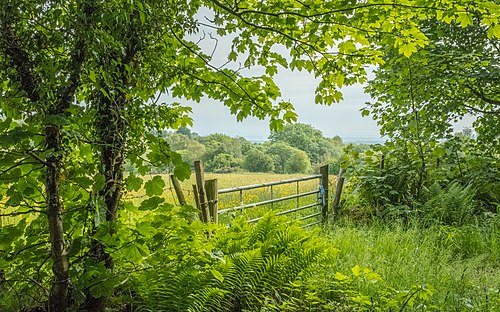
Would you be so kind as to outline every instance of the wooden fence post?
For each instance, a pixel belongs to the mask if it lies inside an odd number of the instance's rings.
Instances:
[[[186,205],[187,203],[180,183],[178,179],[172,174],[170,176],[171,181],[175,191],[177,197],[180,205]]]
[[[324,194],[323,195],[324,197],[322,209],[322,220],[326,222],[328,211],[328,197],[329,199],[328,192],[329,185],[328,172],[328,165],[323,165],[325,166],[320,167],[320,174],[322,175],[321,179],[321,183],[323,190]]]
[[[197,187],[194,183],[192,186],[193,190],[193,193],[195,201],[196,206],[198,210],[198,215],[200,220],[203,221],[204,216],[203,216],[200,205],[198,193]]]
[[[339,173],[337,178],[337,182],[333,205],[334,218],[338,217],[339,211],[339,207],[341,195],[343,187],[344,181],[345,180],[343,176],[344,172],[343,168],[340,168]]]
[[[208,206],[211,218],[213,218],[210,220],[214,223],[218,223],[218,196],[217,179],[212,179],[210,180],[206,180],[205,183],[206,192],[207,196]]]
[[[195,173],[196,177],[196,182],[198,194],[199,202],[201,210],[202,216],[202,222],[210,222],[211,218],[210,216],[210,212],[208,208],[208,202],[205,187],[203,164],[200,160],[194,162]]]

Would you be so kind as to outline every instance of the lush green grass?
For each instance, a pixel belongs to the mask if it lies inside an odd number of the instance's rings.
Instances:
[[[325,227],[325,234],[332,244],[340,249],[339,256],[329,269],[319,273],[320,277],[332,280],[335,272],[350,273],[352,268],[358,265],[363,268],[369,268],[383,276],[383,285],[363,282],[358,285],[360,292],[368,295],[375,294],[385,288],[392,288],[399,291],[408,290],[417,284],[433,289],[433,297],[422,306],[413,308],[417,310],[475,311],[500,311],[500,217],[490,217],[481,219],[476,224],[458,227],[446,226],[425,226],[415,223],[408,225],[394,223],[370,222],[361,224],[345,219]],[[213,175],[207,174],[205,179],[218,178],[220,188],[224,188],[293,178],[303,175],[243,174],[233,174]],[[242,193],[245,203],[269,199],[269,189],[260,189]],[[239,205],[239,194],[221,196],[220,201],[221,209]],[[296,193],[295,183],[275,189],[275,195],[286,196]],[[292,200],[274,208],[278,211],[295,207],[296,203]],[[301,186],[301,192],[317,188],[317,181],[312,181]],[[186,188],[194,181],[186,181],[182,184]],[[257,213],[263,213],[263,208],[253,209]],[[329,189],[334,189],[334,176]],[[245,212],[252,217],[252,210]]]
[[[356,265],[369,268],[381,275],[384,280],[385,285],[400,290],[410,289],[411,285],[425,285],[435,290],[429,304],[423,310],[431,309],[433,305],[447,311],[500,311],[500,217],[484,220],[481,224],[455,228],[438,226],[423,228],[416,225],[405,226],[396,224],[389,225],[377,223],[369,225],[360,225],[345,221],[325,227],[326,234],[341,251],[334,266],[336,271],[348,272]],[[369,283],[359,284],[363,293],[373,292],[375,286]]]

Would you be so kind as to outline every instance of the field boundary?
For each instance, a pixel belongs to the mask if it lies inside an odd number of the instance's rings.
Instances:
[[[296,199],[296,204],[294,208],[278,212],[277,215],[286,215],[317,206],[322,210],[299,218],[299,220],[308,220],[316,217],[320,220],[305,224],[304,227],[315,225],[321,223],[327,219],[328,211],[328,165],[321,166],[319,174],[297,178],[251,185],[239,186],[222,189],[218,189],[217,179],[204,180],[204,174],[203,163],[200,161],[195,161],[194,165],[196,178],[196,184],[193,184],[193,189],[196,205],[199,210],[199,217],[204,222],[208,222],[219,223],[219,216],[225,214],[236,211],[240,211],[260,206],[271,205],[271,210],[275,203]],[[257,189],[270,187],[270,199],[254,202],[244,202],[243,192]],[[239,205],[219,210],[219,194],[239,193]],[[278,197],[274,197],[273,187],[293,183],[297,185],[295,194],[286,196]],[[309,180],[319,179],[319,186],[317,190],[300,192],[299,183]],[[316,194],[316,200],[310,203],[299,205],[299,199],[303,197],[314,195]],[[263,217],[257,217],[248,221],[251,222],[256,222]],[[177,183],[173,183],[174,187]]]

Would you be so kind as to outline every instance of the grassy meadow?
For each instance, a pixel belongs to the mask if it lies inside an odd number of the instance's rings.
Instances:
[[[424,227],[417,224],[384,223],[377,221],[360,223],[347,216],[336,222],[324,225],[321,232],[325,239],[340,250],[338,256],[329,268],[320,272],[318,279],[332,279],[336,272],[350,273],[351,269],[358,265],[364,268],[368,268],[381,275],[382,281],[376,285],[372,283],[360,283],[359,286],[364,293],[375,295],[381,284],[387,288],[398,290],[407,290],[416,285],[430,289],[433,294],[424,305],[412,307],[406,310],[425,311],[429,310],[462,311],[500,311],[500,221],[496,217],[485,224],[454,227],[448,226],[438,226]],[[300,174],[292,175],[246,173],[226,174],[214,174],[206,173],[205,179],[217,179],[220,189],[295,178],[305,176]],[[269,187],[243,192],[243,203],[249,203],[270,199]],[[239,192],[219,196],[220,210],[240,205]],[[297,193],[297,183],[274,187],[274,196],[288,196]],[[193,204],[192,184],[196,183],[193,177],[181,183],[188,201]],[[254,218],[268,211],[271,207],[249,208],[243,212],[249,218]],[[178,202],[167,175],[162,176],[167,184],[165,195],[167,201]],[[303,192],[318,189],[318,180],[300,182],[299,190]],[[297,207],[296,200],[290,200],[271,208],[276,212]],[[335,176],[330,176],[330,196],[334,196]],[[316,198],[306,197],[300,199],[300,204],[312,203]],[[140,200],[142,193],[126,194]],[[231,216],[226,215],[221,218],[221,222],[227,223]]]
[[[205,180],[213,179],[217,179],[219,189],[231,188],[239,186],[244,186],[291,179],[303,177],[308,175],[302,174],[281,174],[259,173],[237,173],[223,174],[205,173]],[[245,209],[244,211],[234,211],[220,216],[220,220],[224,223],[228,222],[237,215],[243,214],[250,219],[256,218],[271,210],[277,213],[317,202],[317,195],[313,194],[299,198],[262,206]],[[219,210],[227,209],[241,205],[241,198],[244,205],[271,199],[271,186],[261,188],[243,191],[240,199],[240,192],[235,192],[219,195]],[[283,197],[305,192],[317,190],[319,186],[319,179],[289,183],[282,185],[273,186],[272,193],[274,198]],[[192,185],[196,183],[194,173],[189,179],[181,182],[182,189],[188,203],[195,206],[193,191]],[[170,180],[169,175],[163,174],[162,177],[167,185],[164,194],[166,202],[178,204],[178,200]],[[125,194],[125,198],[131,199],[135,203],[139,203],[145,195],[145,190]],[[314,207],[293,213],[294,218],[297,218],[319,212],[318,208]],[[330,190],[335,184],[336,176],[330,176]],[[142,177],[145,181],[151,179],[154,175]]]
[[[436,226],[426,228],[416,225],[386,224],[378,223],[363,225],[342,219],[338,224],[332,224],[324,229],[324,233],[340,251],[337,259],[333,266],[337,271],[348,272],[356,265],[369,268],[381,275],[385,286],[400,290],[410,289],[411,285],[420,285],[430,289],[433,294],[426,305],[413,308],[418,311],[500,311],[500,220],[496,219],[487,224],[460,226],[462,227]],[[363,282],[360,286],[366,294],[374,293],[375,285]]]
[[[340,250],[335,262],[331,264],[331,268],[320,271],[318,279],[332,279],[336,272],[350,273],[351,269],[358,265],[364,268],[368,268],[382,276],[381,286],[370,283],[360,283],[359,286],[364,293],[375,295],[380,286],[397,290],[408,290],[416,285],[430,289],[432,295],[424,305],[412,307],[405,310],[426,311],[500,311],[500,220],[494,218],[482,224],[453,227],[449,226],[438,226],[424,227],[418,224],[383,223],[379,221],[367,222],[357,222],[347,215],[336,222],[324,225],[321,232],[325,239]],[[204,178],[218,180],[219,189],[297,178],[305,175],[243,173],[227,174],[216,174],[207,173]],[[269,187],[242,192],[244,204],[270,199]],[[240,205],[239,192],[219,196],[219,210]],[[296,194],[297,190],[296,182],[274,187],[274,197]],[[181,183],[188,201],[194,203],[191,185],[195,183],[194,176]],[[249,218],[254,218],[268,211],[271,207],[249,208],[243,212]],[[300,182],[299,191],[303,192],[318,189],[318,180]],[[165,195],[167,201],[176,202],[175,194],[167,175],[163,175],[167,185]],[[290,200],[271,208],[276,212],[297,207],[296,200]],[[331,201],[335,184],[335,176],[331,176],[329,185]],[[309,197],[300,198],[300,205],[313,202],[317,199]],[[231,216],[226,215],[221,218],[221,222],[228,222]],[[140,197],[140,193],[127,195]],[[313,213],[307,209],[307,214]],[[291,218],[301,217],[296,215]]]

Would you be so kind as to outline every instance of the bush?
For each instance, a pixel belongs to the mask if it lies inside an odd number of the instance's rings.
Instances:
[[[261,151],[257,149],[252,149],[247,155],[243,163],[243,168],[251,172],[274,172],[274,162],[273,158],[265,154]]]
[[[216,155],[211,159],[206,162],[206,170],[210,172],[219,173],[229,173],[238,171],[240,167],[241,160],[229,154],[222,153]]]
[[[310,163],[308,155],[305,152],[301,151],[297,151],[297,152],[291,155],[290,156],[287,160],[285,164],[285,172],[288,173],[307,173],[310,168]]]

